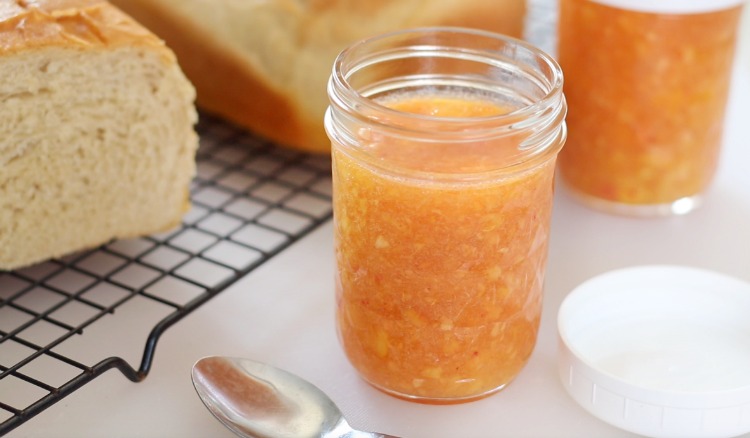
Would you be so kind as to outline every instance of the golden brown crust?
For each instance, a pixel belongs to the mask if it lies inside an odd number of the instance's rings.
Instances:
[[[518,37],[522,35],[525,0],[409,0],[271,0],[243,3],[218,0],[210,4],[198,1],[152,0],[111,0],[166,41],[176,54],[182,68],[197,90],[197,102],[200,107],[283,145],[314,152],[329,153],[330,143],[323,128],[323,113],[327,105],[325,82],[336,54],[347,45],[358,39],[398,28],[424,26],[461,26],[483,29]]]
[[[504,13],[498,15],[498,5],[497,0],[491,0],[477,5],[470,12],[464,9],[455,11],[457,12],[446,17],[440,24],[447,26],[457,26],[482,29],[501,33],[518,38],[522,38],[524,29],[523,22],[523,18],[526,12],[525,2],[504,2]]]
[[[120,10],[103,0],[0,0],[0,56],[45,47],[88,48],[145,45],[161,49],[162,56],[173,62],[174,56],[159,38]]]
[[[197,30],[189,31],[196,26],[188,20],[161,5],[156,1],[132,1],[128,3],[128,12],[138,19],[141,24],[156,31],[159,35],[178,56],[180,66],[198,91],[197,103],[201,108],[224,118],[241,126],[252,127],[253,132],[283,144],[294,145],[306,142],[305,133],[301,128],[303,124],[285,94],[269,87],[268,79],[261,76],[244,61],[223,47],[220,42]]]
[[[399,26],[456,26],[482,29],[501,33],[520,38],[523,32],[523,20],[526,10],[526,2],[513,0],[469,0],[448,6],[435,6],[442,2],[433,0],[421,0],[421,4],[417,1],[411,1],[414,13],[408,18],[402,17],[403,22]],[[307,0],[307,9],[313,14],[320,14],[330,10],[342,17],[344,13],[359,17],[375,17],[382,16],[383,11],[396,4],[402,3],[404,0],[378,0],[374,1],[354,0]]]

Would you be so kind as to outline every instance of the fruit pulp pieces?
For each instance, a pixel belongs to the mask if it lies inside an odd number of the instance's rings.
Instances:
[[[568,139],[560,157],[560,173],[566,184],[576,191],[592,197],[623,204],[665,204],[701,194],[711,182],[718,160],[740,7],[698,14],[664,14],[625,10],[586,0],[561,0],[559,59],[566,75],[565,92],[569,107],[567,119]]]
[[[333,159],[335,248],[337,265],[337,320],[339,336],[348,358],[365,380],[390,394],[426,402],[446,402],[475,399],[503,387],[519,373],[534,348],[539,323],[553,189],[554,159],[522,172],[470,182],[440,182],[400,175],[369,165],[334,143],[332,150]],[[426,147],[381,139],[377,145],[365,145],[371,155],[409,170],[446,172],[451,162],[462,170],[482,168],[448,147]],[[462,117],[472,117],[472,107],[486,116],[490,106],[498,113],[508,111],[494,103],[462,99],[440,99],[424,96],[386,102],[390,107],[406,112],[451,114],[458,109]],[[505,147],[517,150],[517,145],[501,145],[490,143],[472,144],[470,157],[498,155],[491,148]],[[485,154],[476,154],[484,147],[488,148]]]

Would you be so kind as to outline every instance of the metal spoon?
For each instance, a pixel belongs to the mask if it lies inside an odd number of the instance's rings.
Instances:
[[[359,431],[351,428],[334,402],[317,387],[297,376],[272,366],[247,359],[213,356],[199,359],[192,368],[192,381],[197,393],[210,412],[222,423],[239,436],[259,438],[332,438],[336,437],[357,438],[397,438],[389,435]]]

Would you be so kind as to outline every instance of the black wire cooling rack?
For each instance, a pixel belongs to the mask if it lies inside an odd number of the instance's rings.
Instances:
[[[330,158],[282,149],[212,117],[203,114],[198,129],[202,141],[197,156],[198,171],[191,187],[193,206],[178,229],[159,235],[107,244],[97,249],[12,272],[0,272],[0,436],[4,435],[114,367],[134,383],[143,380],[151,368],[157,342],[164,331],[220,292],[331,217],[331,199]],[[69,357],[66,347],[70,342],[87,343],[98,325],[118,326],[106,323],[114,318],[127,318],[123,308],[135,300],[147,300],[167,309],[166,316],[155,317],[153,327],[147,337],[140,364],[137,369],[119,355],[107,356],[107,350],[94,359]]]

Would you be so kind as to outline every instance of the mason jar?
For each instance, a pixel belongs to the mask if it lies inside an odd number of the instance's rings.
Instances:
[[[431,403],[462,402],[486,396],[506,386],[522,370],[535,345],[540,318],[556,158],[566,138],[562,71],[551,57],[525,42],[491,33],[459,28],[424,28],[395,32],[361,41],[344,50],[335,61],[328,88],[330,103],[324,123],[332,144],[334,222],[336,270],[336,314],[339,339],[349,360],[366,381],[386,393],[410,400]]]
[[[569,138],[560,158],[560,177],[575,196],[589,206],[609,212],[641,216],[658,216],[688,213],[700,205],[715,175],[721,147],[725,110],[730,82],[738,23],[744,0],[560,0],[559,45],[559,60],[566,75],[565,93],[570,107],[568,118]]]

